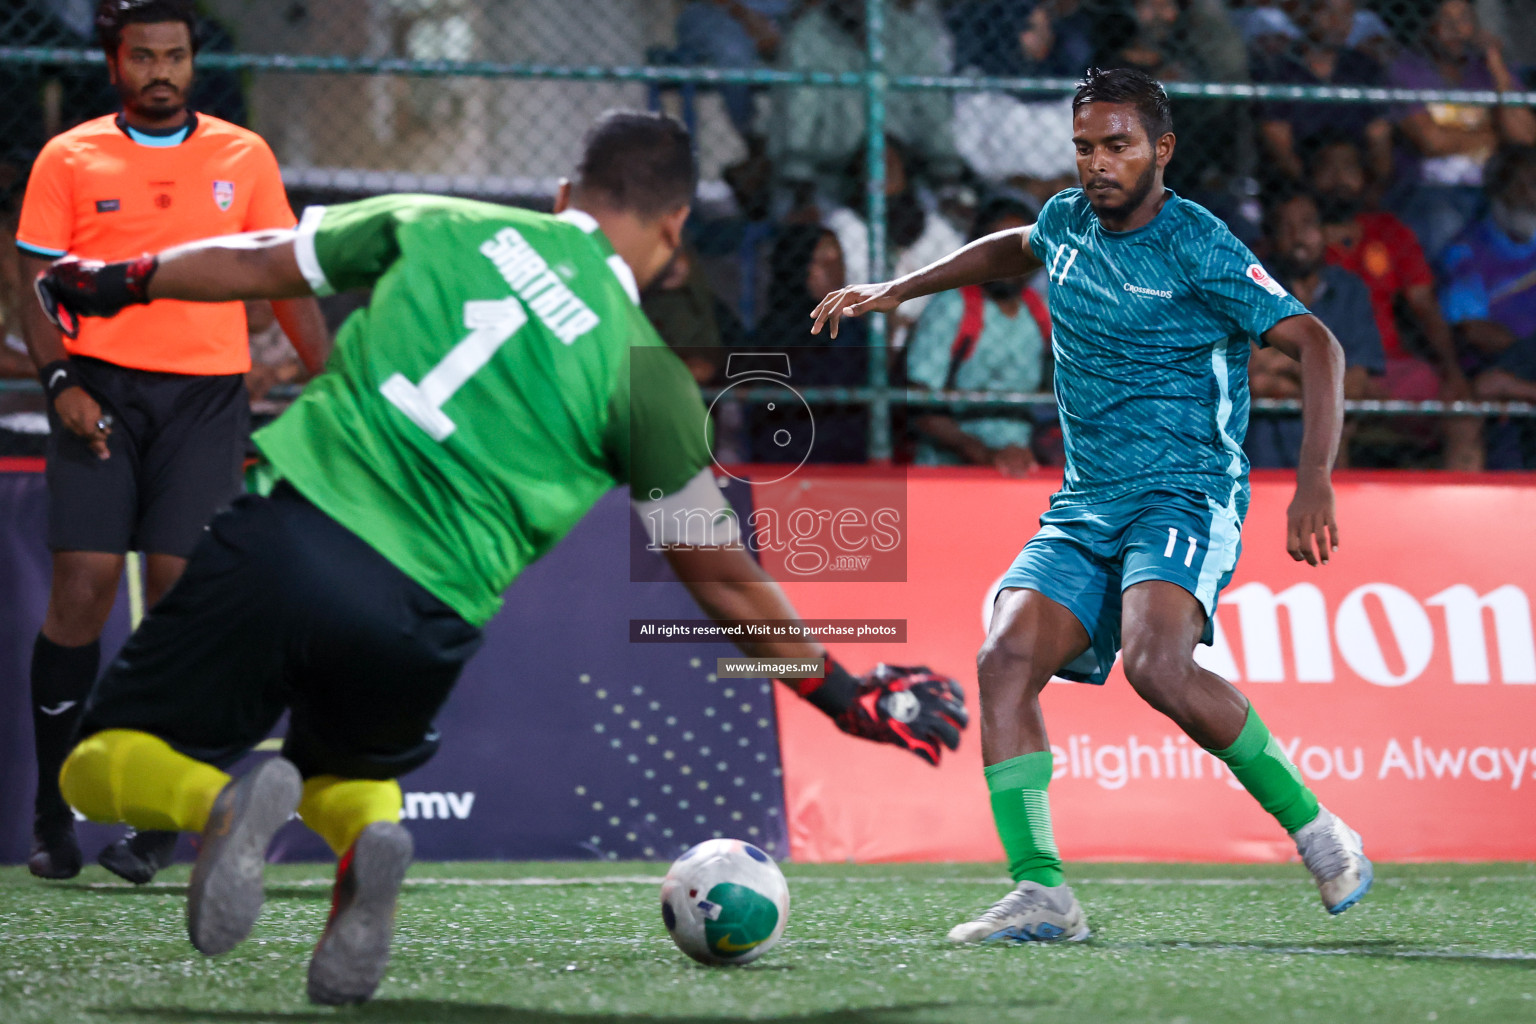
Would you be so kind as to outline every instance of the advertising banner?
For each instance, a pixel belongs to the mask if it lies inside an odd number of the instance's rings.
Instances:
[[[1285,550],[1285,512],[1295,486],[1288,474],[1256,474],[1237,575],[1221,597],[1215,646],[1198,648],[1200,663],[1234,682],[1249,697],[1322,801],[1363,834],[1368,854],[1381,859],[1528,859],[1536,857],[1536,658],[1530,606],[1536,582],[1536,489],[1529,478],[1446,479],[1430,474],[1342,475],[1336,483],[1342,546],[1326,568],[1292,562]],[[1051,807],[1062,854],[1069,859],[1242,861],[1293,858],[1294,846],[1221,765],[1135,696],[1118,667],[1104,688],[1054,681],[1042,697],[1055,760]],[[925,664],[959,678],[978,723],[975,661],[994,584],[1035,529],[1057,481],[1009,481],[982,472],[913,470],[908,479],[907,583],[787,583],[786,588],[805,616],[907,619],[907,643],[831,647],[852,671],[880,662]],[[826,742],[817,713],[780,694],[780,724],[793,853],[801,860],[1001,859],[988,805],[976,723],[937,772],[897,749]]]
[[[911,470],[901,505],[869,501],[881,474],[817,475],[809,489],[774,492],[733,481],[728,492],[738,512],[820,510],[841,501],[894,509],[901,578],[858,559],[856,521],[823,553],[809,528],[789,535],[776,574],[815,633],[855,673],[878,663],[924,664],[957,677],[966,690],[974,725],[938,771],[895,748],[839,735],[822,714],[764,679],[730,679],[718,662],[736,655],[647,545],[622,493],[608,496],[561,546],[519,580],[440,720],[442,753],[403,781],[407,816],[423,859],[640,857],[661,860],[714,833],[741,836],[804,861],[1000,859],[982,777],[975,663],[995,582],[1030,535],[1057,482],[1004,480],[987,471]],[[1286,474],[1256,475],[1242,558],[1219,607],[1216,643],[1196,656],[1247,693],[1321,799],[1363,833],[1368,853],[1380,859],[1532,859],[1536,853],[1536,655],[1530,601],[1536,582],[1536,481],[1512,476],[1451,480],[1437,475],[1346,475],[1337,480],[1342,546],[1328,567],[1292,563],[1284,549],[1284,515],[1293,487]],[[1105,687],[1053,682],[1043,697],[1056,765],[1051,799],[1059,844],[1068,859],[1271,860],[1294,856],[1290,842],[1212,757],[1136,697],[1117,668]],[[46,496],[39,473],[0,471],[0,663],[0,862],[25,859],[33,788],[27,677],[30,648],[47,599]],[[324,857],[319,841],[295,823],[279,840],[283,858]],[[104,642],[113,650],[127,631],[122,600]],[[87,857],[118,830],[82,828]],[[798,575],[784,570],[791,557],[819,571]]]
[[[632,550],[628,495],[615,491],[604,498],[562,544],[518,579],[436,723],[442,737],[440,752],[429,764],[401,779],[405,816],[421,859],[670,859],[698,841],[717,836],[742,837],[780,856],[786,847],[776,723],[767,680],[719,678],[716,658],[737,652],[728,645],[700,640],[631,645],[629,620],[642,616],[695,620],[701,613],[656,554]],[[28,855],[34,778],[28,675],[31,648],[47,602],[46,491],[41,472],[7,472],[15,465],[0,467],[0,781],[0,863],[20,863]],[[280,834],[273,847],[277,859],[325,859],[330,854],[314,834],[295,821]],[[121,594],[103,642],[108,659],[127,635],[126,601]],[[86,858],[122,832],[121,828],[83,824],[78,828]],[[631,559],[651,559],[654,582],[630,583]],[[743,484],[730,495],[740,509],[751,505]]]

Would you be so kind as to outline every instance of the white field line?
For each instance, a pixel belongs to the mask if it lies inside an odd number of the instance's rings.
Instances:
[[[1283,947],[1238,943],[1199,946],[1181,943],[1148,945],[1134,942],[1122,943],[1111,942],[1102,944],[1103,948],[1148,950],[1152,948],[1200,953],[1260,953],[1284,955],[1353,956],[1423,959],[1517,961],[1536,961],[1536,952],[1520,951],[1395,950],[1382,950],[1339,948],[1322,948],[1305,946]]]
[[[423,877],[406,879],[404,885],[411,887],[517,888],[532,887],[660,885],[663,875],[612,875],[606,876],[495,878]],[[1073,886],[1149,886],[1230,887],[1293,886],[1308,879],[1302,874],[1295,878],[1186,878],[1180,879],[1124,877],[1073,880]],[[794,886],[830,884],[991,885],[1012,885],[1008,878],[960,877],[908,878],[897,876],[813,877],[790,877]],[[1536,875],[1495,875],[1463,878],[1421,876],[1409,878],[1377,878],[1375,884],[1396,887],[1428,885],[1536,883]],[[329,888],[333,882],[328,879],[296,879],[292,880],[269,880],[268,885],[274,888]],[[180,892],[186,888],[183,883],[152,882],[138,887],[142,891]],[[128,883],[87,882],[86,889],[128,889]]]
[[[1283,947],[1241,943],[1215,944],[1158,943],[1091,940],[1085,943],[1033,947],[1087,955],[1093,952],[1176,952],[1213,955],[1250,954],[1383,958],[1467,961],[1536,962],[1536,952],[1503,950],[1465,951],[1442,949],[1374,950],[1296,946]],[[553,951],[570,950],[559,955],[578,956],[582,947],[590,945],[605,949],[620,946],[658,948],[671,948],[663,936],[636,936],[625,937],[581,938],[499,938],[488,936],[456,942],[466,950],[515,944],[521,946],[545,947]],[[936,934],[932,937],[884,937],[851,935],[833,939],[785,938],[779,948],[832,947],[900,948],[919,947],[959,955],[968,951],[942,942]],[[7,935],[4,941],[15,946],[34,941],[52,943],[100,938],[99,932],[64,932],[54,929],[34,934]],[[440,948],[442,940],[418,938],[397,932],[393,945],[396,950]]]

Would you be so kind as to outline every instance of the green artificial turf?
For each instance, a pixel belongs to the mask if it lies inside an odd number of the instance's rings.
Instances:
[[[1108,1022],[1536,1022],[1536,864],[1378,865],[1377,886],[1364,903],[1335,920],[1325,914],[1301,866],[1083,865],[1068,869],[1095,933],[1090,943],[1055,946],[947,947],[942,938],[951,925],[987,907],[1008,888],[998,865],[788,865],[793,910],[782,944],[750,967],[699,967],[674,949],[660,921],[657,884],[665,868],[654,864],[416,864],[402,902],[393,961],[375,1002],[357,1009],[315,1010],[304,999],[305,961],[328,910],[327,872],[319,864],[271,868],[268,904],[250,940],[225,957],[208,961],[191,949],[184,934],[184,865],[143,890],[114,882],[94,865],[70,883],[38,883],[21,868],[0,868],[0,1023],[350,1021],[455,1024],[763,1019],[877,1024],[1055,1021]]]

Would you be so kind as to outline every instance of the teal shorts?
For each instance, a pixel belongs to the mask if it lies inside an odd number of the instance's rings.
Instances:
[[[1197,598],[1208,616],[1201,643],[1213,642],[1213,615],[1220,590],[1229,583],[1241,550],[1241,517],[1233,503],[1223,506],[1195,491],[1149,491],[1095,504],[1063,504],[1052,507],[1040,520],[1040,530],[1022,549],[997,587],[1033,589],[1070,610],[1082,624],[1091,639],[1089,650],[1056,673],[1065,678],[1102,685],[1121,647],[1121,594],[1127,587],[1154,579],[1177,584]]]

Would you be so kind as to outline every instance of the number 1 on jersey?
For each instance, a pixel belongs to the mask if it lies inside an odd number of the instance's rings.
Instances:
[[[442,410],[442,406],[527,322],[527,314],[518,298],[470,301],[464,304],[464,323],[472,332],[452,348],[443,359],[424,376],[419,384],[413,384],[402,374],[396,373],[389,377],[380,388],[381,393],[407,417],[437,441],[442,442],[454,432],[456,425]]]

